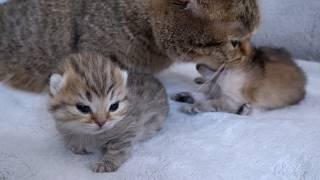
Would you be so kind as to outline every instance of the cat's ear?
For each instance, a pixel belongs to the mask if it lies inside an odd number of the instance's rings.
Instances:
[[[207,80],[211,78],[214,74],[216,71],[207,66],[208,65],[202,64],[197,64],[196,67],[197,71],[200,73],[203,78]]]
[[[125,70],[121,70],[121,73],[125,87],[127,85],[128,77],[128,72]]]
[[[49,81],[50,90],[50,94],[54,96],[55,95],[56,95],[59,90],[63,87],[64,81],[63,76],[59,74],[52,74],[50,77],[50,83]]]

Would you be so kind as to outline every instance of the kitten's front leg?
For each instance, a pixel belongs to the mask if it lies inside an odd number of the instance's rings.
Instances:
[[[244,103],[241,103],[237,102],[230,98],[225,96],[223,96],[217,99],[208,100],[200,101],[194,104],[190,105],[183,106],[181,110],[182,112],[193,115],[198,113],[205,112],[222,112],[237,113],[243,104]]]
[[[204,112],[216,112],[217,110],[216,106],[211,102],[215,100],[206,100],[208,101],[203,101],[195,103],[196,104],[191,104],[183,106],[181,109],[182,112],[191,115],[193,115]]]
[[[187,92],[181,92],[176,94],[175,94],[171,96],[171,99],[177,102],[184,103],[193,104],[195,101],[195,99],[191,93]]]
[[[65,134],[64,139],[65,146],[75,154],[84,155],[82,154],[87,154],[90,152],[87,149],[87,144],[89,141],[86,137],[82,136],[72,135],[66,135]]]
[[[171,100],[173,100],[177,102],[190,104],[194,104],[196,102],[201,101],[207,98],[206,97],[202,92],[181,92],[176,94],[175,94],[171,96]]]
[[[100,161],[96,163],[92,166],[92,171],[100,173],[109,172],[114,172],[129,158],[132,146],[132,138],[118,138],[120,139],[115,139],[108,143],[105,148],[103,148],[104,153],[105,153],[101,161]]]

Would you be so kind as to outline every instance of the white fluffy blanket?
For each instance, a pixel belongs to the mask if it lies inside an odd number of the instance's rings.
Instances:
[[[107,174],[96,174],[91,172],[86,166],[98,159],[98,155],[94,154],[86,156],[75,155],[65,149],[59,136],[54,127],[53,121],[46,109],[47,96],[30,94],[16,91],[0,85],[0,180],[86,180],[113,179],[142,180],[146,179],[163,180],[297,180],[320,180],[320,174],[320,64],[309,62],[299,62],[308,75],[307,95],[305,100],[298,105],[279,110],[267,112],[258,112],[249,116],[241,116],[224,113],[209,113],[193,116],[185,115],[177,111],[181,104],[170,101],[171,111],[168,119],[162,131],[154,138],[136,147],[131,158],[115,173]],[[169,94],[181,91],[195,90],[191,79],[197,75],[192,65],[177,65],[159,76],[166,86]]]

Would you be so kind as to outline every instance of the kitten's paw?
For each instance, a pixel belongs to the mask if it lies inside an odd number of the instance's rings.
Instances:
[[[89,152],[84,148],[81,148],[74,146],[70,146],[67,148],[75,154],[81,155],[85,155],[91,153]]]
[[[195,83],[200,85],[205,83],[205,79],[201,77],[197,77],[199,78],[195,78],[194,81]]]
[[[171,96],[171,99],[178,102],[184,103],[193,104],[195,101],[191,93],[187,92],[182,92]]]
[[[217,112],[217,108],[213,106],[209,106],[207,107],[202,104],[198,104],[198,103],[196,104],[183,106],[180,110],[181,110],[181,112],[191,115],[195,115],[199,113],[210,112]]]
[[[118,171],[116,170],[120,167],[116,165],[110,161],[101,161],[103,162],[98,162],[94,164],[91,168],[93,172],[100,173],[113,172]]]
[[[241,106],[237,113],[237,114],[242,115],[250,115],[252,113],[253,109],[251,105],[249,104],[245,104]]]
[[[199,113],[199,110],[197,109],[198,108],[192,105],[185,105],[187,106],[182,106],[180,110],[182,112],[189,115],[195,115]]]

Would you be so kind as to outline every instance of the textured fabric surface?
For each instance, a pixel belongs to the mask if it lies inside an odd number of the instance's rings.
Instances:
[[[319,129],[320,125],[319,111],[320,107],[320,63],[308,62],[299,62],[307,73],[308,78],[307,93],[306,99],[298,105],[267,112],[257,112],[249,116],[241,116],[224,113],[207,113],[194,116],[184,115],[177,110],[182,104],[170,101],[170,115],[161,132],[151,140],[136,146],[131,158],[116,173],[106,174],[94,174],[87,167],[99,158],[99,154],[93,154],[86,156],[75,155],[64,148],[60,137],[54,127],[54,123],[46,109],[47,99],[46,95],[35,95],[12,90],[0,84],[0,180],[63,180],[67,179],[90,180],[175,180],[320,180],[320,133]],[[182,91],[194,90],[198,88],[192,83],[192,79],[197,76],[192,65],[180,65],[172,68],[159,76],[167,88],[169,94]],[[185,72],[189,72],[187,76]]]

